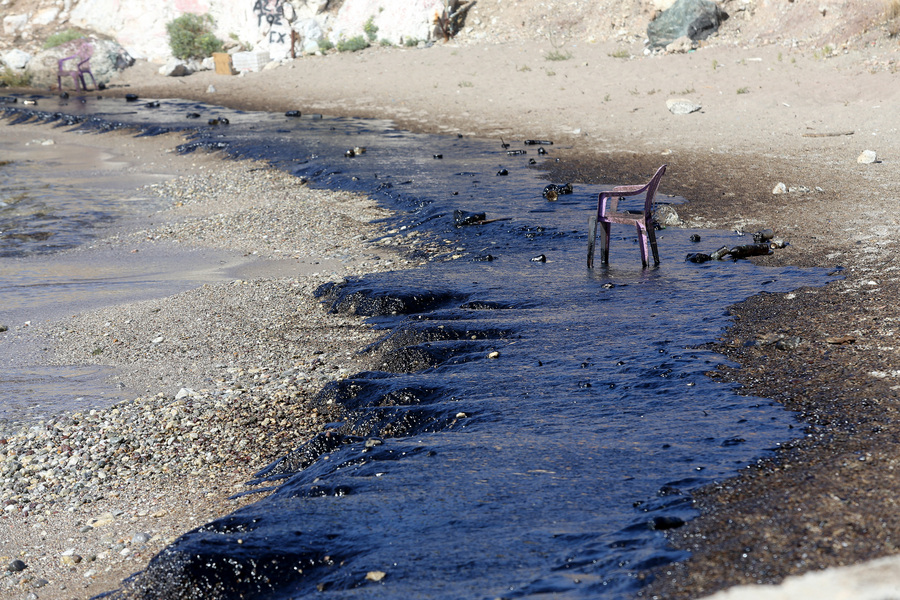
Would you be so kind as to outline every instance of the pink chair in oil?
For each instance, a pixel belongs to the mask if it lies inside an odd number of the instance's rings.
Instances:
[[[638,235],[643,267],[649,266],[648,254],[652,252],[654,265],[659,265],[659,259],[652,212],[653,201],[660,181],[668,165],[663,165],[657,171],[649,183],[642,185],[619,186],[599,194],[597,213],[590,218],[589,227],[587,266],[593,269],[593,264],[598,224],[601,235],[601,264],[608,264],[611,226],[612,223],[623,224],[636,227]],[[643,211],[618,210],[618,205],[620,198],[637,195],[645,194]]]
[[[60,91],[62,91],[62,78],[70,76],[73,78],[75,89],[87,91],[85,75],[90,76],[94,89],[97,89],[96,81],[90,69],[89,63],[93,53],[93,46],[87,39],[83,39],[77,47],[74,55],[62,58],[58,60],[58,86]],[[73,61],[67,66],[64,64],[69,61]]]

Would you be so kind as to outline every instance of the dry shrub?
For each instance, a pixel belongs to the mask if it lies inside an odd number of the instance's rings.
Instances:
[[[885,16],[887,23],[887,30],[890,37],[896,37],[900,32],[900,0],[884,0],[885,4]]]

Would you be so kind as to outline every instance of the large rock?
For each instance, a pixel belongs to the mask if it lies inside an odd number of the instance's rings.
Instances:
[[[215,21],[214,32],[223,42],[235,38],[252,49],[268,51],[275,60],[305,51],[315,51],[325,35],[334,43],[342,39],[365,35],[366,24],[370,19],[378,30],[374,37],[397,44],[408,39],[434,40],[434,18],[444,10],[444,0],[344,0],[340,2],[320,0],[127,0],[81,0],[72,6],[69,21],[71,25],[113,37],[134,57],[163,63],[172,58],[165,27],[167,23],[187,12],[211,15]],[[12,30],[25,24],[12,20],[3,25]]]
[[[350,38],[366,34],[364,29],[370,18],[373,25],[378,28],[376,35],[377,40],[385,39],[397,45],[403,40],[414,38],[421,40],[433,39],[435,17],[444,11],[444,0],[413,0],[386,2],[382,0],[345,0],[337,14],[329,38],[336,43],[342,38]]]
[[[27,24],[30,16],[29,14],[9,14],[3,17],[3,30],[5,35],[12,37]]]
[[[115,41],[91,39],[94,50],[90,62],[90,69],[98,84],[109,82],[116,72],[120,71],[132,65],[135,60]],[[39,87],[55,88],[57,84],[58,60],[75,54],[81,40],[76,40],[57,47],[42,51],[32,58],[28,66],[28,71],[31,75],[32,86]],[[67,81],[63,81],[64,87],[72,87],[73,83],[70,76]],[[91,85],[89,77],[87,84]]]
[[[19,49],[13,49],[0,55],[0,62],[4,66],[15,71],[20,71],[25,69],[31,59],[31,55]]]
[[[677,0],[669,9],[664,11],[653,21],[648,26],[647,32],[651,47],[664,47],[685,35],[693,41],[704,39],[717,31],[719,26],[728,16],[716,3],[710,0]]]

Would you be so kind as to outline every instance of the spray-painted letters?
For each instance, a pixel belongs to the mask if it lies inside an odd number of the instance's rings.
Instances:
[[[269,25],[281,25],[284,14],[283,7],[283,0],[256,0],[253,9],[258,16],[258,26],[261,27],[264,20]]]

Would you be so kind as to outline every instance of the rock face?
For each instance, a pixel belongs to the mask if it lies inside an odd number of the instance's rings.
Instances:
[[[215,20],[215,34],[224,41],[236,39],[255,50],[268,51],[274,61],[305,52],[319,51],[319,42],[326,39],[332,43],[359,36],[367,37],[367,29],[374,41],[386,40],[396,44],[411,38],[424,40],[433,39],[434,19],[444,8],[443,0],[344,0],[336,12],[329,7],[339,3],[307,0],[132,0],[126,3],[119,0],[80,0],[71,12],[70,24],[114,37],[135,57],[164,62],[171,58],[165,24],[185,13],[210,14]],[[11,23],[10,27],[22,27]]]
[[[670,8],[664,11],[653,21],[648,25],[647,32],[651,47],[664,47],[678,39],[685,36],[695,41],[703,39],[716,32],[719,26],[728,16],[711,0],[677,0]]]
[[[365,34],[366,23],[371,19],[371,24],[377,27],[376,40],[387,40],[394,44],[399,44],[409,39],[427,40],[434,39],[434,25],[435,17],[441,14],[444,8],[444,0],[416,0],[408,2],[402,2],[382,0],[345,0],[338,13],[332,26],[331,41],[336,42],[341,38],[350,38]]]
[[[94,51],[90,61],[90,69],[97,83],[107,83],[117,71],[121,71],[134,63],[134,59],[117,43],[112,41],[91,39]],[[40,87],[56,88],[57,84],[58,60],[64,57],[74,55],[77,47],[81,42],[77,40],[38,53],[28,64],[28,69],[32,76],[32,85]],[[71,76],[62,82],[64,88],[70,88],[74,85]],[[90,81],[88,77],[88,86]]]

